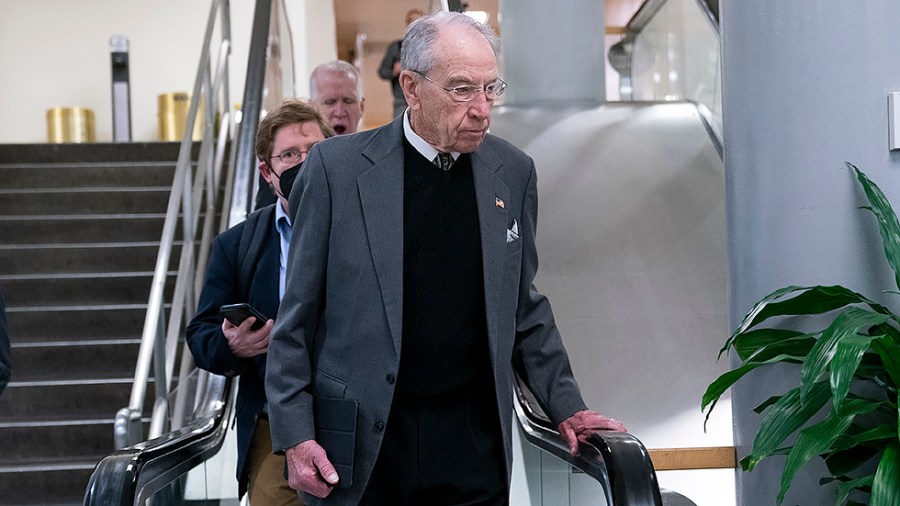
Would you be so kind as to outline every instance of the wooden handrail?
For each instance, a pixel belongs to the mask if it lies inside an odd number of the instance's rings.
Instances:
[[[656,471],[734,468],[737,467],[737,463],[735,447],[731,446],[724,447],[703,447],[681,448],[647,449]]]

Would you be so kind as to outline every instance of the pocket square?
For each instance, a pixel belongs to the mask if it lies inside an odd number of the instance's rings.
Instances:
[[[507,230],[506,242],[508,243],[517,240],[519,237],[518,228],[516,220],[513,221],[511,228]]]

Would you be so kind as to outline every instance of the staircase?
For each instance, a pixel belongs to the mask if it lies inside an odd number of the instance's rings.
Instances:
[[[128,404],[152,276],[179,145],[175,143],[124,143],[116,144],[0,145],[0,292],[6,300],[12,360],[12,381],[0,398],[0,505],[47,505],[80,504],[93,466],[113,449],[113,423],[116,411]],[[165,298],[171,298],[171,285]]]

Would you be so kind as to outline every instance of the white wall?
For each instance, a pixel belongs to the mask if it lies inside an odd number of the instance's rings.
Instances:
[[[157,98],[160,93],[192,90],[200,55],[202,39],[211,4],[210,0],[159,0],[152,2],[133,0],[81,0],[76,2],[64,0],[0,0],[0,69],[4,70],[0,83],[0,143],[23,143],[46,142],[46,109],[54,107],[80,106],[94,109],[96,138],[99,142],[112,141],[111,96],[111,69],[108,40],[111,35],[120,34],[130,39],[130,71],[133,141],[154,141],[158,139]],[[297,92],[302,95],[307,91],[306,77],[314,64],[336,57],[333,2],[318,0],[290,0],[286,6],[294,37],[295,73],[298,77]],[[231,26],[234,45],[231,61],[230,83],[232,104],[241,102],[250,31],[253,18],[253,0],[231,0]]]
[[[296,78],[296,91],[298,97],[309,98],[309,75],[314,67],[320,64],[337,58],[335,22],[335,13],[332,0],[286,0],[286,7],[294,38]]]

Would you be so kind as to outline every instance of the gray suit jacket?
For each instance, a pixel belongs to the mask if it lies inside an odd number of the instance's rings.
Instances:
[[[295,213],[286,288],[269,348],[266,385],[274,449],[285,449],[315,437],[312,396],[355,398],[359,403],[353,488],[333,491],[326,504],[356,504],[364,490],[379,451],[394,392],[394,376],[399,370],[403,298],[403,137],[402,116],[386,126],[352,135],[334,137],[314,146],[291,192],[290,204]],[[535,242],[537,204],[536,173],[532,159],[504,140],[488,135],[478,150],[471,154],[483,253],[484,288],[487,330],[509,477],[511,456],[513,369],[523,376],[550,417],[556,424],[585,407],[553,317],[549,301],[532,286],[538,263]],[[308,496],[307,504],[325,504]],[[519,236],[507,232],[515,227]]]

